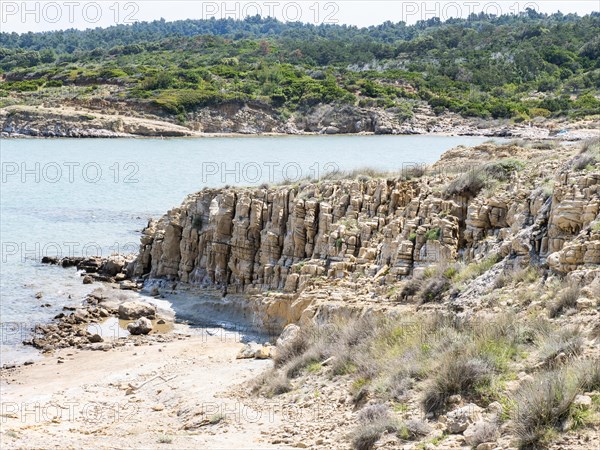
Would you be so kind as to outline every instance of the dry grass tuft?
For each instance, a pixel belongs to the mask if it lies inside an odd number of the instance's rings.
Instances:
[[[561,290],[556,297],[553,302],[551,302],[548,308],[550,318],[555,318],[557,317],[569,309],[576,307],[576,302],[580,295],[580,290],[579,286],[575,285],[569,285]]]
[[[459,394],[467,398],[472,397],[476,387],[489,384],[493,374],[493,369],[489,363],[485,360],[468,355],[463,352],[457,351],[445,355],[436,369],[436,373],[425,391],[422,404],[427,413],[439,414],[445,407],[447,399],[452,395]]]
[[[578,392],[576,380],[569,376],[566,370],[554,370],[537,374],[534,379],[522,385],[515,395],[515,405],[511,415],[514,431],[518,438],[522,448],[532,448],[547,440],[552,430],[561,428],[570,415],[573,402]]]
[[[584,339],[579,327],[575,326],[570,326],[546,333],[539,338],[540,347],[539,354],[542,364],[546,367],[556,367],[565,363],[570,359],[580,354],[584,344]]]

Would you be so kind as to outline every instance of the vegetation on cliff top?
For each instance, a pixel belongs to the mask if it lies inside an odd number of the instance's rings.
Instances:
[[[317,26],[252,17],[242,21],[224,20],[188,20],[169,23],[162,21],[84,31],[71,30],[45,33],[0,33],[0,70],[4,78],[0,85],[2,104],[35,102],[36,96],[53,95],[81,101],[96,97],[147,105],[184,119],[185,114],[200,107],[232,101],[252,102],[287,113],[319,104],[348,104],[366,107],[395,108],[401,117],[410,118],[417,102],[427,102],[437,114],[450,109],[466,117],[528,119],[561,116],[579,117],[598,113],[600,84],[600,15],[547,15],[529,11],[518,16],[500,16],[474,15],[467,20],[454,19],[443,23],[434,18],[411,26],[387,22],[376,27],[362,28],[332,25]]]

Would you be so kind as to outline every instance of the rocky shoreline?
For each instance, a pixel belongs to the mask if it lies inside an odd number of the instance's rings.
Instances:
[[[22,341],[24,345],[31,346],[37,349],[44,355],[51,355],[61,349],[105,351],[121,347],[151,345],[170,342],[191,337],[181,326],[177,325],[184,332],[172,333],[176,327],[173,311],[165,305],[157,306],[158,301],[166,304],[164,292],[177,290],[177,285],[172,283],[168,288],[156,283],[144,291],[144,282],[140,279],[132,279],[134,255],[123,255],[115,254],[108,257],[67,257],[60,259],[52,257],[42,257],[42,264],[58,265],[66,269],[76,267],[83,284],[99,284],[78,306],[66,306],[61,313],[57,314],[50,323],[37,325],[33,331],[35,337]],[[264,359],[270,358],[274,348],[268,342],[264,345],[249,341],[240,351],[238,358],[243,359],[251,358]],[[1,369],[13,369],[20,364],[6,364]],[[35,363],[28,361],[20,365],[30,365]]]
[[[475,159],[484,164],[501,158],[521,159],[526,166],[532,150],[510,144],[499,146],[486,144],[471,149],[460,147],[447,152],[422,180],[406,173],[398,179],[371,179],[367,176],[352,180],[325,180],[311,184],[264,189],[240,188],[208,189],[188,197],[186,201],[159,220],[152,220],[143,232],[139,255],[81,259],[66,258],[60,261],[45,257],[44,263],[78,267],[84,283],[99,281],[120,294],[139,290],[148,280],[147,299],[158,298],[163,289],[183,293],[190,298],[209,292],[223,298],[228,311],[278,335],[287,325],[361,309],[363,302],[376,311],[399,307],[386,292],[400,279],[420,276],[431,264],[460,257],[481,259],[493,257],[513,267],[535,262],[573,280],[592,281],[597,273],[593,266],[600,263],[596,231],[587,231],[598,212],[598,180],[584,171],[575,172],[554,158],[566,158],[574,151],[554,146],[535,148],[535,161],[545,160],[513,175],[512,188],[484,200],[461,191],[445,199],[432,185],[450,183],[456,176],[450,169],[468,165]],[[54,325],[39,331],[54,336],[50,343],[43,339],[32,342],[36,347],[93,344],[82,328],[92,321],[114,316],[124,320],[114,300],[102,293],[86,298],[82,310],[57,318],[59,335]],[[468,311],[480,289],[475,285],[453,300],[456,311]],[[536,184],[540,176],[556,175],[552,194],[528,186]],[[375,283],[368,289],[361,282],[363,276]],[[490,237],[502,236],[498,243],[490,247]],[[340,301],[348,294],[357,300]]]
[[[71,348],[82,350],[107,351],[113,348],[132,345],[138,346],[147,343],[169,342],[176,337],[167,331],[173,328],[173,313],[163,308],[159,310],[153,303],[147,302],[138,294],[141,285],[128,279],[126,272],[127,264],[132,261],[132,256],[114,255],[108,258],[86,258],[68,257],[59,260],[51,257],[43,257],[42,263],[62,266],[64,268],[76,267],[80,274],[83,284],[100,283],[98,288],[93,291],[77,306],[64,307],[62,312],[55,316],[51,323],[37,325],[33,331],[35,336],[22,342],[39,350],[44,354],[51,354],[58,349]],[[109,328],[104,324],[112,321],[115,321]]]
[[[501,121],[486,121],[463,118],[453,112],[437,117],[430,109],[422,108],[409,120],[399,120],[394,111],[353,107],[336,108],[331,105],[320,105],[301,115],[284,120],[275,113],[244,104],[233,104],[214,109],[202,109],[194,113],[182,124],[170,118],[148,114],[141,115],[135,111],[108,112],[85,108],[13,105],[0,110],[0,138],[88,138],[185,137],[256,136],[369,134],[384,135],[418,135],[425,134],[543,139],[580,140],[597,134],[597,122],[591,121],[568,125],[561,122],[550,122],[543,124],[511,124]],[[558,134],[564,126],[570,130]]]
[[[60,403],[73,398],[96,402],[117,401],[143,405],[139,422],[150,422],[150,430],[126,423],[95,436],[84,422],[76,427],[85,437],[65,430],[73,424],[49,419],[38,432],[29,433],[15,412],[9,419],[14,443],[39,442],[50,429],[57,444],[103,446],[107,435],[128,447],[150,447],[156,442],[195,446],[248,448],[415,449],[517,449],[524,438],[519,432],[517,404],[526,392],[533,399],[549,376],[556,377],[558,389],[571,389],[559,376],[575,377],[566,419],[548,424],[548,448],[586,450],[600,444],[600,301],[600,141],[574,145],[543,141],[458,147],[445,153],[434,166],[401,174],[355,173],[339,178],[268,187],[204,189],[147,226],[142,235],[139,255],[98,258],[45,259],[44,263],[78,268],[83,282],[101,285],[77,309],[59,314],[54,323],[40,327],[32,344],[51,356],[42,362],[2,371],[2,379],[12,388],[11,399],[19,397],[18,381],[55,372],[48,364],[56,357],[59,377],[49,389]],[[208,338],[208,342],[191,333],[161,333],[158,321],[172,322],[174,317],[154,304],[162,298],[188,303],[208,292],[221,294],[213,304],[223,314],[238,315],[281,336],[266,345]],[[95,379],[64,395],[63,370],[91,360],[94,354],[101,365],[81,376]],[[109,340],[89,328],[106,320],[118,321],[131,333]],[[231,414],[233,403],[257,412],[270,411],[271,419],[257,422]],[[207,413],[205,400],[220,407]],[[158,378],[162,385],[141,389]],[[406,326],[417,329],[414,342]],[[462,380],[477,380],[484,384],[465,384]],[[435,410],[426,409],[431,395]],[[445,380],[458,376],[457,384]]]

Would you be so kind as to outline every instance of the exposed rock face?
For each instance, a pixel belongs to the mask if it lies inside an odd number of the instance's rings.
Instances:
[[[342,277],[358,268],[374,276],[386,264],[394,275],[407,275],[415,262],[435,261],[437,251],[449,257],[457,255],[459,225],[456,217],[421,220],[415,218],[420,203],[427,202],[428,194],[418,182],[373,180],[369,181],[343,181],[310,185],[303,188],[283,187],[275,190],[257,189],[235,190],[206,190],[189,197],[183,206],[172,211],[159,221],[150,224],[142,240],[142,248],[135,267],[136,276],[149,273],[151,277],[167,277],[199,285],[233,285],[239,290],[266,288],[294,292],[315,276]],[[428,243],[424,235],[432,228],[440,228],[440,240]],[[427,208],[441,212],[444,201],[436,201]],[[413,231],[418,235],[414,243],[408,238]]]
[[[590,230],[590,223],[597,218],[600,205],[600,187],[598,174],[571,174],[558,171],[553,195],[529,187],[527,177],[541,168],[533,166],[522,174],[515,173],[506,187],[489,196],[445,195],[440,188],[452,178],[444,173],[409,181],[375,179],[328,181],[296,187],[285,186],[273,189],[208,189],[189,196],[181,207],[172,210],[160,220],[151,222],[144,233],[139,256],[134,265],[134,275],[171,279],[202,286],[228,287],[229,292],[255,292],[268,289],[295,292],[309,285],[314,277],[342,278],[356,272],[372,277],[393,280],[411,274],[414,268],[448,260],[479,258],[495,251],[527,265],[533,257],[538,263],[547,260],[553,269],[563,273],[600,262],[600,232]],[[454,152],[460,158],[462,149]],[[516,147],[511,154],[519,154]]]
[[[41,106],[13,105],[0,110],[0,135],[5,136],[63,137],[98,137],[161,136],[168,137],[191,136],[207,133],[228,133],[251,134],[271,133],[292,134],[312,133],[327,134],[350,133],[401,134],[450,133],[464,135],[548,137],[550,131],[544,128],[514,127],[509,131],[500,123],[491,121],[485,129],[478,121],[463,118],[451,112],[438,117],[424,101],[415,111],[413,117],[405,120],[397,109],[365,108],[349,105],[320,104],[297,113],[288,118],[269,105],[258,102],[231,101],[218,105],[198,109],[187,114],[185,123],[181,124],[176,117],[146,103],[135,102],[131,103],[119,101],[116,97],[109,101],[76,100],[66,101],[59,107],[49,104]],[[587,134],[583,131],[571,133],[570,138],[575,139],[589,135],[589,129]]]
[[[0,111],[0,132],[10,135],[15,134],[38,137],[74,137],[79,138],[94,137],[107,138],[111,137],[150,136],[179,137],[193,135],[192,131],[185,127],[158,120],[147,119],[105,114],[94,111],[83,111],[67,108],[48,108],[24,106],[13,106]]]

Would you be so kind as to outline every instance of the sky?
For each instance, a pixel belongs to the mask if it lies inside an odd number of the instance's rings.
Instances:
[[[460,1],[350,0],[298,0],[294,1],[280,0],[235,1],[172,0],[82,0],[44,1],[0,0],[0,31],[21,33],[73,28],[81,29],[103,27],[140,21],[150,21],[162,18],[168,21],[183,19],[231,18],[240,19],[250,15],[272,16],[285,21],[299,21],[318,24],[331,23],[355,25],[360,27],[379,24],[387,20],[394,22],[403,21],[411,24],[418,20],[439,17],[445,20],[451,17],[466,17],[469,13],[482,11],[492,14],[511,14],[530,8],[546,13],[556,12],[586,14],[600,10],[600,0],[569,1],[565,0],[525,1],[510,0],[488,1],[469,0]]]

